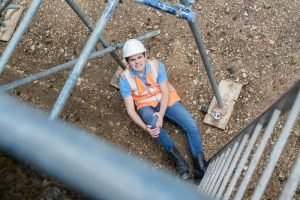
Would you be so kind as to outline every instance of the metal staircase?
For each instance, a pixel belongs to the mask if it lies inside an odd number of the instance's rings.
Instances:
[[[198,188],[202,192],[209,194],[212,198],[228,200],[229,199],[239,200],[245,198],[245,193],[254,200],[262,199],[272,175],[272,173],[279,162],[280,157],[285,148],[288,148],[287,142],[297,122],[299,126],[300,100],[300,81],[298,81],[290,90],[283,95],[264,112],[244,129],[233,139],[210,159],[208,168],[205,175]],[[297,189],[300,181],[300,157],[298,154],[294,167],[288,180],[281,192],[280,199],[292,199],[293,195]],[[267,161],[263,167],[263,172],[257,180],[258,174],[257,165],[267,156]],[[256,186],[253,192],[247,190],[251,179],[255,182]],[[280,131],[277,141],[274,144],[274,134]],[[269,148],[272,148],[272,152],[268,154]],[[298,148],[299,155],[299,147]]]
[[[94,137],[57,120],[49,121],[46,116],[21,105],[10,97],[0,94],[0,147],[1,151],[30,164],[56,178],[72,188],[96,199],[194,199],[232,199],[239,200],[244,198],[263,199],[268,185],[272,180],[273,171],[280,162],[280,157],[283,151],[288,148],[287,141],[293,130],[299,132],[300,92],[300,80],[282,96],[210,159],[208,168],[203,179],[198,187],[198,192],[191,186],[156,170],[118,151]],[[73,89],[81,72],[89,59],[99,58],[106,54],[110,53],[118,63],[122,64],[113,52],[122,46],[122,42],[115,45],[108,44],[101,35],[106,24],[112,16],[119,2],[118,0],[109,0],[102,15],[97,22],[95,27],[84,14],[73,0],[64,0],[76,13],[92,33],[79,58],[53,67],[47,70],[4,85],[0,85],[0,93],[6,92],[15,88],[46,77],[73,67],[72,71],[52,110],[50,118],[57,119]],[[201,31],[197,24],[196,14],[191,8],[195,0],[181,0],[179,6],[156,0],[138,0],[137,2],[184,19],[188,22],[194,37],[210,81],[219,105],[222,107],[222,102],[206,51],[202,40]],[[44,0],[32,0],[28,9],[10,41],[0,58],[0,74],[4,71],[8,62],[39,9]],[[296,192],[300,181],[300,165],[299,146],[295,153],[294,166],[290,169],[291,173],[283,188],[277,191],[279,199],[300,199],[300,194]],[[10,0],[0,1],[0,14],[7,8]],[[153,37],[159,33],[158,31],[145,34],[138,39],[144,39]],[[93,51],[99,41],[105,49]],[[251,183],[256,184],[252,192]],[[261,175],[259,169],[263,169]]]

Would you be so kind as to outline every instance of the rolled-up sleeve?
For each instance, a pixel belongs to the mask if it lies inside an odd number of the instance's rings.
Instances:
[[[167,74],[166,71],[165,66],[164,64],[160,62],[159,64],[158,71],[158,75],[157,80],[158,84],[161,84],[168,80]]]
[[[121,77],[119,80],[119,83],[120,93],[123,99],[127,98],[131,96],[131,91],[130,86],[127,80]]]

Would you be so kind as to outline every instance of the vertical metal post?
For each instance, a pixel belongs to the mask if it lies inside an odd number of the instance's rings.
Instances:
[[[300,91],[298,91],[297,97],[292,107],[285,124],[276,144],[274,145],[273,150],[270,156],[268,164],[259,180],[258,184],[256,188],[252,197],[253,200],[257,200],[261,198],[265,190],[270,179],[277,162],[278,161],[281,154],[287,141],[291,131],[294,125],[298,118],[300,110]]]
[[[108,21],[112,16],[114,11],[117,6],[119,1],[117,0],[110,0],[107,5],[104,11],[104,13],[100,18],[97,23],[95,29],[92,33],[85,46],[74,68],[64,86],[57,100],[54,105],[50,115],[50,119],[52,120],[58,117],[62,110],[73,88],[74,88],[78,78],[80,75],[83,69],[86,64],[89,57],[95,47],[98,40],[104,28]]]
[[[91,32],[93,32],[94,26],[89,17],[84,14],[81,10],[77,3],[73,0],[65,0],[65,1],[70,7],[78,16],[81,20],[86,26],[89,30]]]
[[[204,43],[202,39],[203,38],[201,32],[200,28],[198,25],[198,21],[196,16],[195,19],[192,23],[192,21],[188,21],[189,26],[192,32],[194,37],[200,54],[205,68],[210,82],[212,88],[218,104],[220,108],[223,108],[223,102],[220,93],[217,83],[217,82],[214,77],[214,75],[212,69],[212,65],[209,60],[209,58],[206,52],[206,49]],[[186,6],[190,8],[191,4],[189,1],[185,0],[180,0],[181,3]]]
[[[224,200],[228,200],[229,199],[234,188],[238,180],[239,179],[245,165],[246,164],[249,157],[252,149],[263,126],[261,125],[263,124],[258,123],[256,126],[244,153],[243,154],[241,159],[234,174],[228,187],[224,195]]]
[[[74,0],[65,0],[67,3],[72,9],[79,17],[89,30],[91,32],[93,32],[94,28],[93,24],[87,16],[82,12],[80,8]],[[115,52],[111,52],[110,54],[115,60],[122,68],[122,69],[126,69],[126,67],[122,61]],[[99,40],[104,48],[106,48],[110,46],[110,44],[106,41],[105,40],[101,35],[99,39]]]
[[[251,180],[252,176],[261,157],[269,139],[271,136],[278,120],[280,115],[281,111],[277,109],[275,109],[269,122],[264,134],[256,151],[250,163],[247,171],[245,175],[243,180],[240,185],[237,193],[234,199],[235,200],[241,200],[243,197],[248,185]]]
[[[279,200],[290,200],[292,199],[295,192],[297,188],[297,187],[300,183],[300,153],[298,157],[298,158],[293,167],[291,175],[290,175],[288,180],[280,196]]]
[[[11,56],[16,48],[21,39],[23,34],[25,33],[29,26],[32,21],[32,19],[36,14],[43,0],[33,0],[29,8],[19,25],[17,29],[13,35],[11,39],[1,56],[0,61],[0,74],[2,73]]]

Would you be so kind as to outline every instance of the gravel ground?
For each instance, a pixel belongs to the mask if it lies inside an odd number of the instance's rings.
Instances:
[[[204,116],[200,111],[201,107],[209,104],[212,98],[212,93],[195,43],[186,22],[169,15],[161,13],[137,4],[130,0],[123,0],[104,32],[104,37],[112,43],[122,41],[154,29],[160,29],[162,34],[146,43],[149,57],[155,57],[166,63],[170,81],[175,85],[182,99],[183,103],[192,114],[201,127],[205,151],[208,158],[215,153],[266,107],[275,96],[284,91],[294,82],[300,78],[300,1],[292,0],[283,1],[279,0],[234,0],[230,1],[220,0],[209,1],[203,0],[196,3],[194,7],[197,12],[205,43],[214,67],[216,80],[230,79],[244,85],[235,107],[234,112],[225,131],[218,130],[202,123]],[[117,67],[115,61],[108,55],[100,59],[89,62],[62,114],[61,118],[93,133],[107,141],[114,144],[128,152],[153,163],[155,167],[174,171],[172,163],[159,146],[154,143],[148,135],[134,125],[128,118],[118,91],[108,84]],[[45,0],[40,10],[9,63],[9,67],[0,78],[1,84],[32,74],[78,57],[89,35],[87,30],[70,8],[61,0]],[[0,199],[82,199],[79,195],[70,192],[58,183],[54,182],[4,155],[0,155],[0,195]],[[46,111],[50,111],[68,75],[67,71],[14,90],[12,94],[32,105]],[[88,15],[95,22],[100,15],[105,5],[103,0],[76,0]],[[173,125],[166,123],[166,127],[187,159],[188,157],[184,136]],[[298,131],[291,146],[292,152],[298,152],[300,144]],[[24,0],[17,3],[27,6],[30,1]],[[0,50],[5,49],[6,43],[0,43]]]

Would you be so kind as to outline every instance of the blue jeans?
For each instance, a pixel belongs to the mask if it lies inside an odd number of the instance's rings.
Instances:
[[[182,128],[188,141],[189,149],[193,157],[197,157],[201,153],[203,153],[203,149],[202,145],[201,136],[200,138],[201,133],[195,121],[190,114],[180,102],[176,102],[176,103],[166,109],[165,116],[167,119]],[[138,110],[140,116],[146,124],[155,127],[156,119],[153,115],[154,113],[159,111],[160,106],[155,107],[144,107]],[[175,145],[173,141],[169,136],[167,132],[164,128],[160,128],[160,133],[158,138],[155,138],[158,143],[161,144],[168,153]]]

